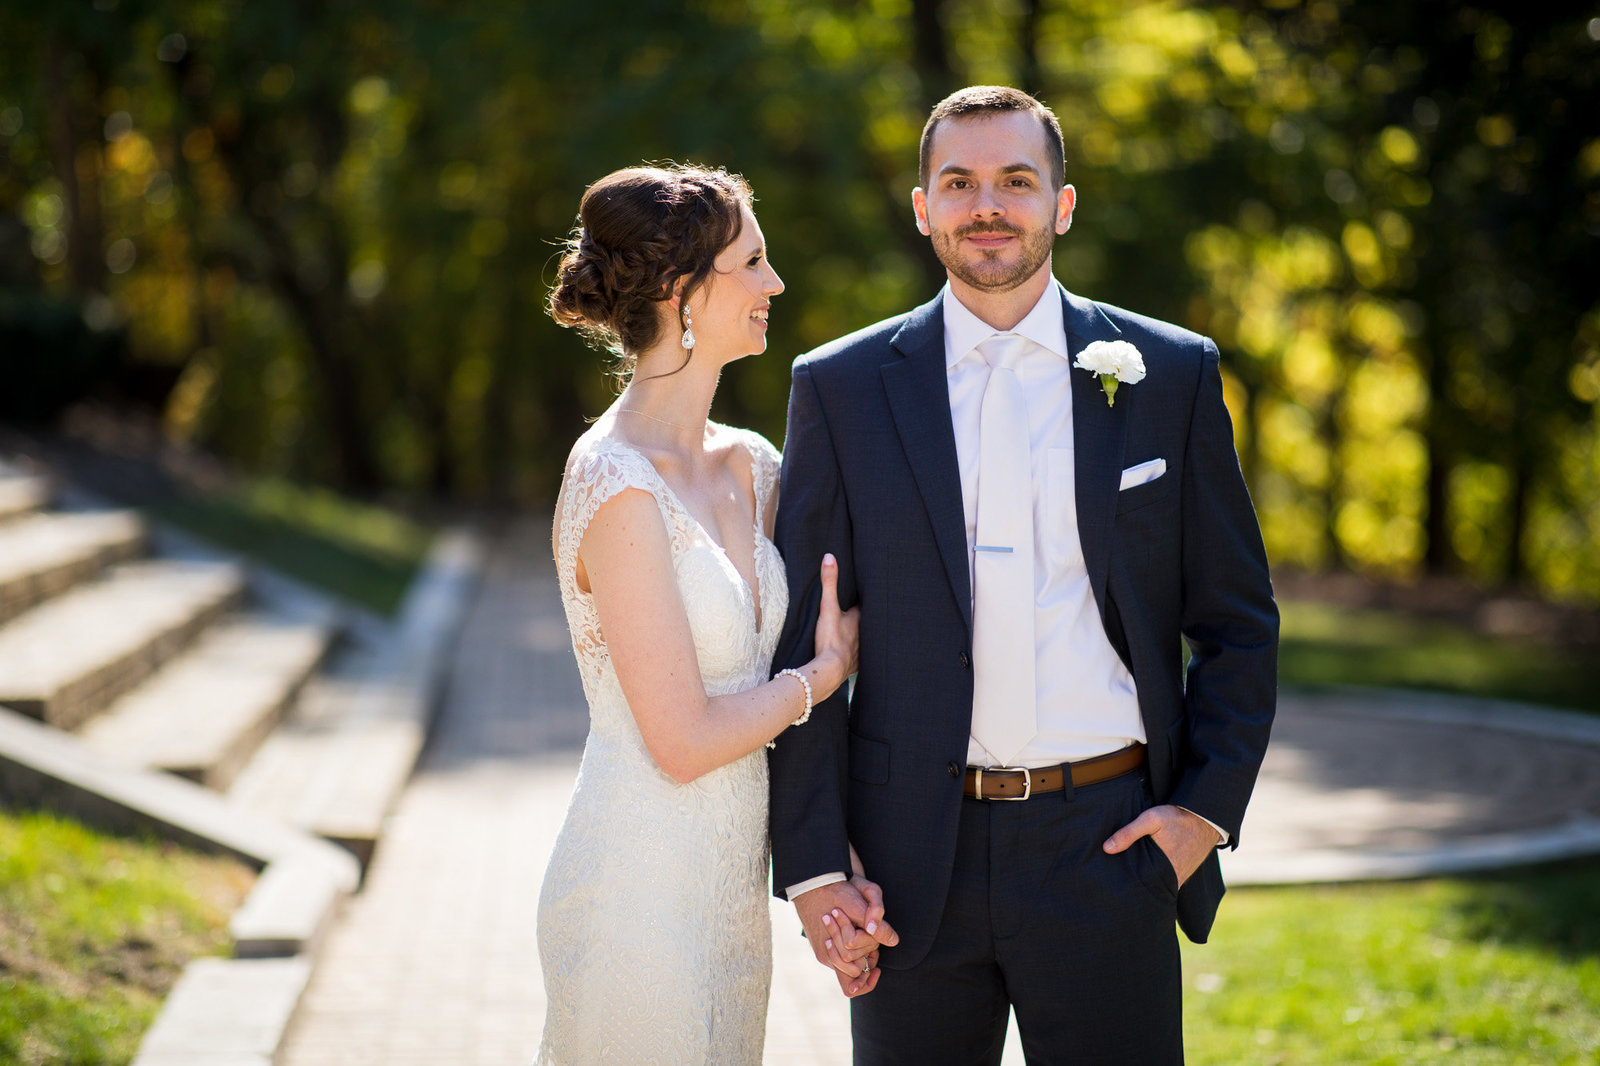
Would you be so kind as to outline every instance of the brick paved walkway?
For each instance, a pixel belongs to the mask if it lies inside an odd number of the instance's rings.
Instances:
[[[452,680],[428,751],[384,837],[362,893],[351,901],[320,957],[313,981],[278,1059],[280,1066],[522,1066],[533,1059],[545,1010],[535,939],[536,902],[545,861],[561,819],[586,730],[586,715],[556,590],[544,522],[530,522],[504,541],[491,563],[457,649]],[[1227,858],[1233,883],[1275,880],[1296,867],[1314,878],[1402,874],[1441,845],[1465,867],[1516,858],[1520,842],[1544,840],[1549,857],[1600,845],[1600,721],[1552,726],[1577,730],[1560,741],[1502,729],[1504,712],[1490,707],[1465,729],[1455,708],[1406,697],[1375,711],[1369,699],[1336,695],[1285,699],[1275,740],[1245,831],[1246,847]],[[774,905],[775,963],[766,1063],[811,1066],[848,1062],[848,1010],[833,981],[810,957],[789,907]],[[1012,1035],[1005,1062],[1021,1063]]]

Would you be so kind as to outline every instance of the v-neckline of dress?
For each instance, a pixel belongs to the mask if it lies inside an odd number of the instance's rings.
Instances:
[[[726,561],[744,588],[750,600],[756,635],[762,636],[765,620],[760,595],[763,585],[759,573],[761,541],[767,539],[761,523],[762,502],[757,471],[757,460],[754,452],[743,439],[736,439],[736,444],[745,451],[751,466],[753,503],[751,569],[749,579],[742,573],[725,546],[719,542],[680,497],[646,454],[638,447],[612,437],[602,438],[632,452],[647,464],[675,507],[698,529],[703,537]]]

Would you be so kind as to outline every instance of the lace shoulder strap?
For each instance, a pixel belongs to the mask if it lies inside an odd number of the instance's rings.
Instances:
[[[676,548],[679,533],[664,500],[660,476],[646,457],[633,449],[604,437],[598,437],[574,457],[563,479],[556,511],[556,537],[558,576],[564,588],[575,588],[578,550],[587,527],[600,507],[624,489],[637,488],[649,493],[657,500]]]
[[[739,431],[752,461],[753,486],[757,499],[758,513],[765,513],[767,505],[778,487],[781,467],[781,453],[762,435],[752,430],[744,429]]]

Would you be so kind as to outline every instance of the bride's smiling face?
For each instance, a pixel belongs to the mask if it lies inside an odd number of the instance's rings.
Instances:
[[[765,240],[754,214],[747,204],[741,208],[741,227],[732,242],[719,253],[707,281],[689,298],[688,305],[697,352],[704,351],[728,361],[766,350],[770,299],[785,290],[782,281],[767,259]]]

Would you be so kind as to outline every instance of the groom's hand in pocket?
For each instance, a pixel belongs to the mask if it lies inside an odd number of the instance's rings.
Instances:
[[[1171,805],[1160,805],[1148,809],[1115,833],[1104,843],[1104,851],[1114,854],[1126,851],[1139,837],[1150,836],[1171,863],[1181,888],[1220,842],[1217,830],[1197,815],[1183,808]]]

